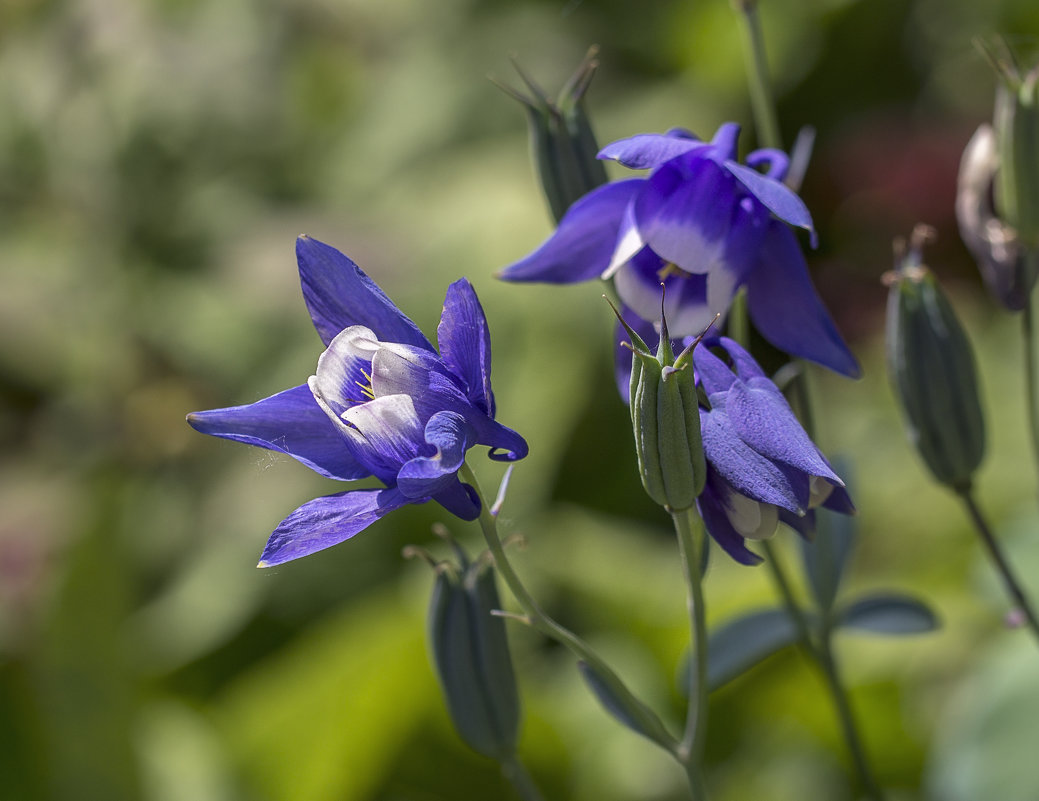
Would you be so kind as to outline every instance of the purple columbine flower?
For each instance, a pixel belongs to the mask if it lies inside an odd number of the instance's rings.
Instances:
[[[481,509],[475,492],[457,478],[468,448],[478,444],[490,446],[490,458],[514,462],[528,454],[527,444],[519,434],[495,421],[495,403],[490,384],[490,338],[484,312],[470,283],[462,278],[449,286],[437,333],[439,353],[416,326],[355,263],[334,248],[307,237],[297,239],[296,250],[304,300],[326,348],[308,382],[248,405],[188,414],[188,423],[199,432],[286,453],[325,477],[346,481],[375,476],[387,486],[383,489],[355,489],[312,500],[294,511],[273,532],[261,556],[260,566],[275,565],[310,554],[346,540],[390,512],[405,505],[433,500],[464,520],[476,519]]]
[[[845,375],[858,376],[859,367],[813,287],[801,249],[788,224],[808,230],[815,245],[815,233],[810,213],[797,194],[782,182],[790,163],[786,154],[770,148],[749,153],[745,165],[737,162],[738,124],[725,123],[709,144],[682,130],[639,135],[610,144],[599,153],[599,159],[615,159],[628,168],[650,170],[648,177],[611,182],[588,193],[570,207],[554,234],[533,253],[501,271],[504,280],[567,283],[611,277],[622,302],[644,320],[659,319],[661,281],[666,287],[665,311],[672,334],[679,337],[702,331],[717,314],[725,315],[738,288],[746,287],[749,314],[760,333],[780,350],[816,362]]]
[[[786,399],[749,353],[731,339],[722,337],[694,350],[694,366],[710,407],[700,409],[703,442],[707,461],[707,482],[697,502],[709,533],[734,559],[747,564],[761,560],[744,545],[745,540],[771,537],[781,520],[805,536],[811,530],[812,509],[820,506],[849,515],[855,510],[844,484],[798,422]],[[716,345],[731,359],[731,366],[709,350]]]
[[[855,511],[844,484],[801,426],[784,396],[748,352],[728,337],[706,339],[692,352],[697,384],[707,402],[700,407],[701,436],[707,464],[706,484],[696,503],[709,535],[732,557],[743,564],[755,564],[761,559],[746,547],[746,540],[769,538],[782,521],[805,536],[814,528],[814,508],[821,506],[848,515]],[[627,348],[617,347],[617,384],[623,398],[627,401],[632,355]],[[657,337],[653,324],[641,320],[633,328],[648,344]],[[676,351],[692,342],[692,336],[672,342]],[[725,361],[711,350],[718,349],[729,359]],[[618,326],[619,340],[625,331]]]

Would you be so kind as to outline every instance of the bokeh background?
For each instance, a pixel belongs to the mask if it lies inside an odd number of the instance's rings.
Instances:
[[[410,542],[437,549],[430,525],[445,520],[460,539],[478,548],[479,533],[429,505],[400,511],[340,548],[270,570],[253,567],[269,531],[302,501],[341,489],[287,458],[194,434],[183,421],[186,411],[250,402],[306,379],[321,349],[298,292],[293,238],[305,232],[347,251],[426,330],[434,330],[445,285],[462,274],[473,280],[491,321],[500,419],[528,437],[532,455],[516,470],[504,519],[528,544],[513,558],[543,604],[607,655],[656,708],[675,720],[683,709],[674,676],[687,642],[682,581],[668,520],[644,498],[636,478],[625,413],[612,388],[612,319],[596,287],[503,286],[493,274],[537,245],[551,229],[529,162],[523,112],[485,77],[516,83],[510,53],[553,92],[595,42],[603,63],[588,100],[600,141],[682,125],[708,136],[725,119],[745,122],[744,148],[753,144],[737,18],[725,0],[439,0],[0,0],[0,799],[95,801],[421,801],[512,798],[493,764],[467,751],[451,731],[425,651],[424,612],[433,578],[425,565],[400,558]],[[1005,600],[954,498],[933,486],[904,440],[883,369],[882,318],[892,239],[924,220],[940,231],[930,257],[971,329],[981,365],[991,441],[978,492],[1034,593],[1039,593],[1036,481],[1025,438],[1018,326],[987,299],[955,231],[953,203],[958,156],[974,127],[990,115],[994,79],[970,38],[999,31],[1027,46],[1039,29],[1039,10],[1033,1],[762,0],[762,10],[785,138],[811,123],[819,136],[804,190],[823,243],[809,258],[819,287],[866,369],[860,382],[816,374],[822,446],[847,458],[860,516],[848,590],[899,589],[929,600],[943,619],[940,632],[899,640],[841,633],[837,650],[877,773],[893,799],[1039,798],[1039,655],[1025,633],[1004,630]],[[713,799],[851,799],[857,794],[822,681],[793,649],[780,654],[714,695],[708,758]],[[683,798],[681,771],[635,735],[610,722],[587,694],[569,656],[518,626],[511,630],[526,709],[521,753],[551,799],[646,801]],[[775,599],[766,574],[714,557],[706,586],[713,624]],[[501,475],[491,463],[478,465],[490,485]],[[792,534],[778,536],[793,567]]]

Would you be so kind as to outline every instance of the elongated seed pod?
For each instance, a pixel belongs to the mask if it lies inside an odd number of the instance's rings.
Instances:
[[[887,352],[889,373],[903,411],[909,437],[936,480],[958,491],[969,490],[973,475],[984,455],[985,441],[984,418],[980,403],[974,359],[968,337],[932,272],[921,264],[897,270],[889,292],[887,319]]]
[[[430,606],[429,627],[434,664],[453,724],[461,737],[470,747],[483,755],[498,759],[510,757],[515,751],[520,715],[518,693],[503,619],[492,614],[500,605],[493,568],[486,562],[477,561],[464,566],[463,571],[445,570],[438,573]]]

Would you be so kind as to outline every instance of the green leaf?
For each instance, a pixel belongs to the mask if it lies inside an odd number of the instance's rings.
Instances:
[[[711,691],[716,690],[785,647],[798,642],[797,627],[783,609],[770,608],[755,611],[730,621],[716,628],[710,633],[708,641],[708,683]],[[684,694],[688,693],[690,665],[688,659],[680,674],[680,691]]]
[[[924,633],[937,629],[939,625],[937,615],[923,602],[907,595],[892,593],[886,593],[862,597],[845,608],[838,617],[838,626],[877,633],[896,635]]]
[[[641,702],[636,699],[624,696],[614,690],[609,680],[601,675],[595,668],[582,660],[578,660],[578,668],[587,685],[607,712],[626,727],[669,750],[674,746],[674,741],[654,712]]]
[[[821,610],[826,611],[831,609],[839,591],[840,583],[853,548],[855,529],[855,517],[839,514],[820,508],[816,510],[816,532],[812,542],[800,537],[802,562],[813,594]]]
[[[797,628],[785,610],[779,609],[763,609],[728,622],[710,634],[708,648],[708,680],[711,690],[715,690],[748,670],[783,648],[798,642]]]

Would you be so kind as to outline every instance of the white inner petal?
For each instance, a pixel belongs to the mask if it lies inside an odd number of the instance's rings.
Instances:
[[[810,497],[808,507],[813,508],[820,506],[829,498],[834,489],[834,485],[827,479],[817,476],[811,476],[809,482]]]
[[[665,309],[669,331],[672,337],[676,339],[700,334],[715,318],[715,310],[705,305],[687,301],[683,302],[679,294],[675,292],[665,298]],[[723,316],[728,311],[726,307],[722,312]],[[708,278],[708,287],[710,287],[710,278]]]
[[[429,372],[428,370],[416,356],[413,350],[406,346],[393,343],[380,343],[379,351],[373,356],[371,376],[373,391],[376,396],[399,393],[410,386],[417,371]]]
[[[734,298],[738,283],[738,276],[730,269],[726,269],[725,265],[719,264],[716,268],[710,271],[707,278],[707,304],[711,320],[718,314],[725,318]]]
[[[761,503],[735,492],[731,492],[725,500],[725,508],[727,516],[734,529],[745,538],[756,540],[762,540],[771,537],[775,532],[779,522],[778,509],[775,505]]]
[[[317,376],[311,376],[308,380],[308,385],[317,403],[343,435],[359,443],[364,443],[364,438],[356,429],[349,425],[340,417],[340,413],[334,409],[322,392]],[[345,409],[341,413],[345,415]]]
[[[355,385],[360,365],[367,366],[381,346],[374,333],[366,327],[357,325],[346,328],[335,337],[319,358],[316,371],[311,387],[316,397],[320,396],[337,414],[364,398],[362,387]]]
[[[633,204],[629,204],[626,210],[617,244],[609,265],[601,275],[602,280],[608,280],[625,264],[641,250],[645,244],[634,220]]]
[[[340,414],[349,429],[361,437],[383,457],[391,456],[402,464],[417,455],[417,444],[424,441],[423,431],[411,396],[401,394],[379,397],[366,403],[356,405]]]

